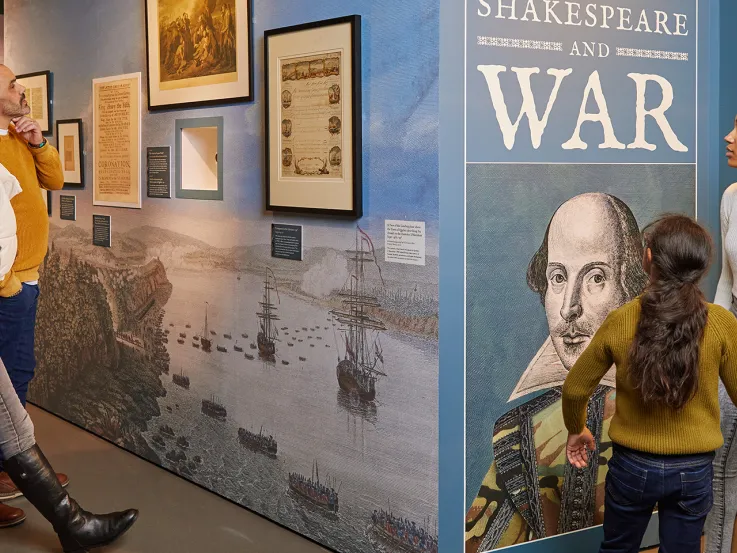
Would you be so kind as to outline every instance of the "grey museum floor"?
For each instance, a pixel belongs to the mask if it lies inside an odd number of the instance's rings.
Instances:
[[[49,414],[29,405],[29,411],[35,424],[37,440],[53,465],[70,476],[70,492],[85,508],[101,512],[134,506],[142,512],[139,521],[118,545],[104,549],[112,553],[191,553],[315,553],[327,550],[303,538],[160,469]],[[10,503],[26,510],[28,517],[22,526],[0,531],[0,553],[57,553],[61,549],[50,526],[23,498]]]

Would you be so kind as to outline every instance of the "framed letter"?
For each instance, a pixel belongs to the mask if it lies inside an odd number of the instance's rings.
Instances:
[[[252,58],[252,0],[221,0],[217,2],[206,0],[146,0],[146,25],[149,98],[148,105],[150,110],[199,106],[252,100],[253,63]]]
[[[361,108],[361,21],[358,15],[266,31],[265,42],[267,142],[266,147],[266,210],[345,216],[356,218],[362,217]]]
[[[71,119],[69,120],[60,120],[56,122],[56,129],[58,151],[60,155],[64,174],[64,189],[84,188],[83,132],[81,119]]]
[[[141,208],[142,201],[141,180],[141,73],[136,73],[93,80],[93,205],[116,207]]]
[[[17,83],[25,87],[25,97],[30,109],[29,117],[38,122],[43,133],[47,134],[51,132],[53,127],[52,118],[51,77],[50,71],[43,71],[16,76]]]

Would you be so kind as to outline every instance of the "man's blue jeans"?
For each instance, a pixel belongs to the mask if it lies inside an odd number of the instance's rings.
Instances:
[[[21,292],[17,295],[10,298],[0,298],[0,358],[5,366],[9,377],[21,403],[25,407],[29,384],[34,375],[36,364],[34,347],[35,335],[35,328],[39,291],[39,286],[24,284]],[[2,470],[2,457],[0,453],[0,470]]]
[[[654,508],[658,507],[660,534],[660,553],[699,553],[701,549],[701,537],[706,517],[713,504],[712,482],[714,453],[680,456],[661,456],[634,451],[615,445],[606,480],[604,527],[605,538],[599,553],[635,553],[639,551],[641,542]]]

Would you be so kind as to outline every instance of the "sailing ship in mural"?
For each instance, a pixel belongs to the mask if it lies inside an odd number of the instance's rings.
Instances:
[[[280,319],[276,314],[277,308],[272,302],[272,291],[276,292],[278,303],[280,300],[275,276],[271,269],[267,268],[264,282],[264,287],[262,300],[259,304],[262,310],[256,314],[259,320],[259,331],[257,337],[257,345],[260,357],[265,360],[271,361],[275,361],[276,345],[276,340],[279,333],[277,327],[271,323]]]
[[[345,346],[343,357],[338,359],[336,374],[340,388],[364,401],[373,401],[376,396],[376,381],[379,376],[387,375],[377,367],[383,368],[384,362],[383,352],[380,342],[380,332],[386,330],[384,323],[370,314],[370,309],[382,307],[377,298],[367,293],[365,283],[365,264],[374,263],[383,282],[373,243],[368,235],[358,227],[356,234],[356,249],[347,251],[353,264],[353,271],[339,295],[345,310],[331,310],[331,314],[341,325],[340,330]]]
[[[202,335],[200,340],[201,346],[201,350],[208,353],[212,352],[212,342],[210,338],[210,334],[208,326],[208,305],[206,302],[205,307],[205,316],[204,327]]]
[[[264,435],[262,426],[258,434],[240,427],[238,433],[239,440],[242,445],[258,453],[262,453],[275,458],[277,455],[277,451],[278,447],[277,442],[271,435]]]
[[[319,477],[319,468],[316,460],[312,468],[312,476],[308,478],[298,473],[289,473],[289,491],[294,495],[319,510],[321,514],[337,518],[339,509],[338,491],[335,490],[335,482],[329,482],[325,484],[321,483]]]

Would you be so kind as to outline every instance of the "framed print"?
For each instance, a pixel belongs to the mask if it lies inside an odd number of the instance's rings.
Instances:
[[[200,106],[253,100],[252,27],[252,0],[146,0],[146,22],[148,77],[148,108],[152,110]]]
[[[83,130],[82,129],[83,124],[81,119],[72,119],[68,120],[60,120],[56,122],[57,149],[60,155],[64,177],[64,189],[84,188]]]
[[[342,18],[265,31],[266,121],[267,140],[266,153],[266,210],[342,216],[357,218],[362,217],[361,100],[361,16],[355,15]]]
[[[186,199],[223,200],[223,158],[222,154],[224,147],[224,118],[219,116],[203,118],[176,120],[175,125],[175,139],[176,187],[176,197]]]
[[[115,207],[142,208],[141,170],[141,72],[93,80],[93,205]]]
[[[16,81],[26,89],[25,94],[30,110],[29,117],[33,119],[39,123],[44,134],[50,133],[53,127],[52,118],[51,75],[50,71],[43,71],[39,72],[31,73],[16,76]]]

